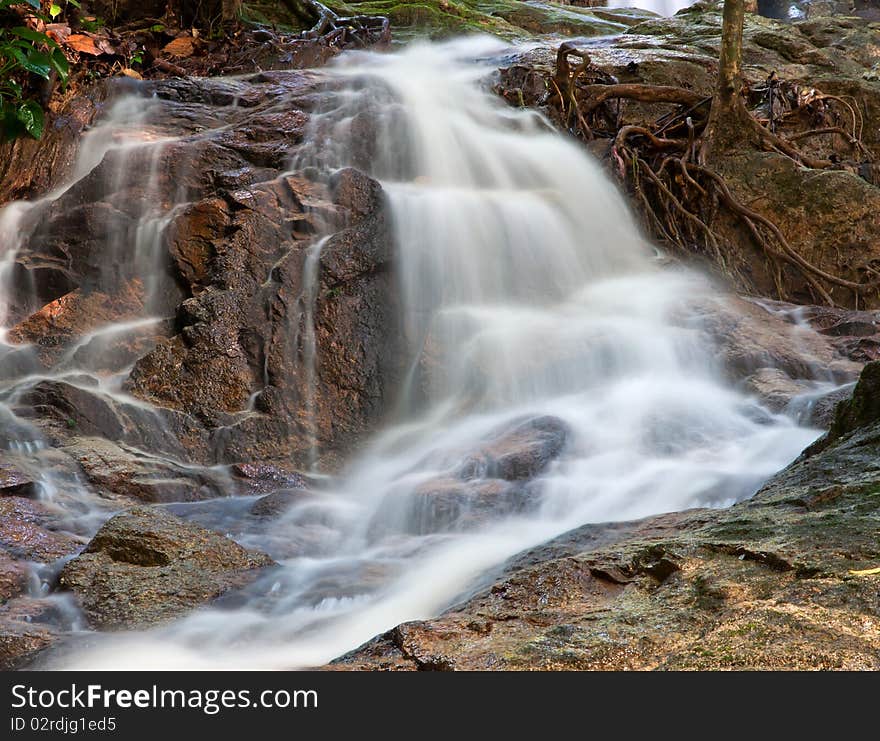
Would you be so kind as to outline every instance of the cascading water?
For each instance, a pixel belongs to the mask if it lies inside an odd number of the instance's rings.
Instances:
[[[724,506],[752,494],[763,479],[790,461],[817,433],[764,409],[723,382],[712,345],[691,306],[716,292],[702,276],[663,265],[640,235],[622,200],[595,162],[535,114],[504,107],[480,86],[489,68],[473,59],[502,52],[497,41],[478,39],[438,45],[415,45],[398,54],[348,54],[332,70],[328,110],[314,117],[311,144],[297,162],[328,169],[367,162],[384,187],[393,223],[412,366],[398,423],[379,436],[339,481],[294,507],[267,530],[240,533],[240,542],[264,548],[283,564],[228,605],[202,610],[159,630],[119,635],[63,660],[69,666],[100,668],[289,668],[321,664],[402,621],[431,617],[476,586],[479,577],[508,557],[582,523],[620,520],[696,506]],[[365,119],[372,133],[368,141],[355,137]]]
[[[163,231],[174,213],[173,204],[163,199],[160,184],[162,153],[171,140],[149,126],[151,101],[133,96],[123,96],[109,107],[106,117],[83,136],[71,176],[63,184],[37,200],[12,202],[0,209],[0,449],[8,449],[13,463],[37,482],[40,497],[57,516],[57,526],[87,538],[118,506],[111,497],[102,497],[89,490],[76,472],[59,469],[38,428],[20,413],[29,406],[21,400],[42,382],[60,381],[102,396],[124,424],[136,426],[139,419],[155,414],[155,410],[120,390],[131,364],[129,345],[142,341],[146,345],[153,341],[157,325],[166,319],[157,314],[162,279]],[[58,295],[44,296],[33,278],[33,271],[21,269],[23,264],[58,259],[37,254],[42,235],[39,229],[52,220],[56,208],[77,208],[77,188],[93,188],[109,201],[97,217],[103,219],[103,238],[109,258],[94,266],[89,286],[113,301],[131,300],[127,321],[103,320],[99,310],[94,326],[80,326],[78,341],[59,346],[64,352],[41,354],[45,348],[11,336],[14,326]],[[53,324],[52,301],[47,303],[48,321]]]

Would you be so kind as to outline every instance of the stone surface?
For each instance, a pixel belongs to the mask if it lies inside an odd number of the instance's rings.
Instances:
[[[49,562],[78,551],[83,544],[73,537],[50,529],[52,518],[46,507],[39,502],[18,497],[0,497],[0,549],[16,559],[39,562]]]
[[[21,621],[0,618],[0,670],[8,671],[24,667],[40,652],[52,645],[59,636],[46,626],[34,625]]]
[[[272,565],[272,560],[264,554],[248,550],[212,531],[190,524],[159,510],[141,507],[116,515],[103,526],[81,554],[66,564],[59,577],[60,587],[75,592],[92,627],[115,629],[146,625],[166,621],[211,601],[229,590],[243,586],[256,577],[259,569]]]
[[[10,496],[30,498],[35,497],[38,492],[38,487],[35,481],[26,473],[18,470],[11,465],[4,463],[0,463],[0,496]]]

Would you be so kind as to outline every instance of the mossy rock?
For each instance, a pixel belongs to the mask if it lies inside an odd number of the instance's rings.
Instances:
[[[599,17],[588,9],[559,6],[551,3],[523,2],[516,0],[422,0],[410,3],[393,0],[368,0],[334,5],[340,13],[384,15],[391,21],[394,37],[399,40],[415,37],[438,38],[465,33],[487,33],[510,39],[527,37],[533,34],[558,34],[582,36],[595,36],[621,33],[630,24],[608,17]]]

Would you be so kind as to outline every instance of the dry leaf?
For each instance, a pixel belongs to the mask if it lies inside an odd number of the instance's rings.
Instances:
[[[142,80],[143,78],[141,74],[135,70],[130,68],[124,68],[121,72],[122,75],[135,79]]]
[[[91,37],[85,34],[72,34],[67,38],[66,45],[75,51],[85,54],[95,56],[100,56],[102,52]]]
[[[186,36],[175,39],[165,46],[162,51],[170,56],[181,58],[187,58],[193,56],[196,50],[195,40],[191,37]]]
[[[45,25],[45,33],[59,44],[65,44],[71,34],[71,30],[70,26],[64,23],[53,23]]]
[[[857,570],[849,570],[849,574],[857,576],[880,575],[880,568],[871,568],[873,569]]]

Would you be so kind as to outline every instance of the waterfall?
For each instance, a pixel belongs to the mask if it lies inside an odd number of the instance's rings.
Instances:
[[[765,410],[725,381],[693,306],[718,292],[705,277],[660,262],[598,163],[534,112],[507,108],[485,89],[490,57],[503,52],[494,40],[472,39],[434,45],[418,44],[394,54],[346,53],[331,70],[327,109],[314,117],[308,161],[327,170],[367,161],[386,191],[393,227],[411,370],[398,423],[378,435],[333,487],[296,506],[269,531],[244,535],[246,545],[298,547],[275,555],[283,566],[252,586],[234,605],[204,609],[164,628],[114,637],[67,661],[80,668],[291,668],[321,664],[403,621],[431,617],[476,587],[484,574],[515,554],[583,523],[626,519],[699,506],[725,506],[751,495],[765,478],[792,460],[818,433]],[[367,142],[354,122],[366,120],[371,134]]]

